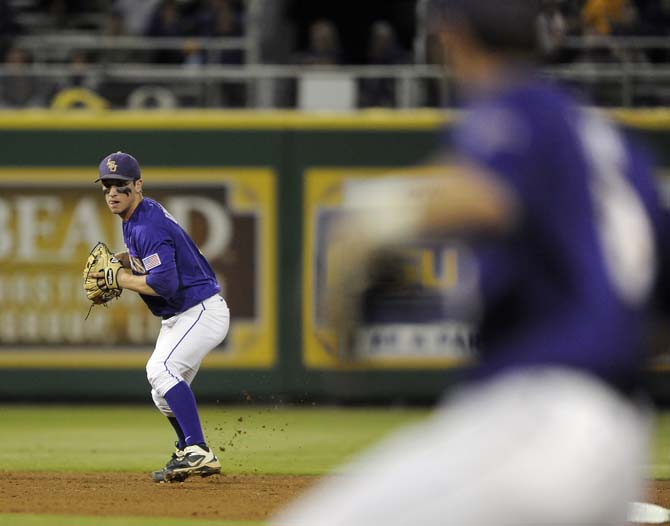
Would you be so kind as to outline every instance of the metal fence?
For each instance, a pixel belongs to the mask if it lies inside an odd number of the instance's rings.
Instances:
[[[31,65],[5,65],[0,67],[0,103],[4,106],[48,106],[59,91],[71,88],[86,88],[107,100],[112,107],[161,107],[168,106],[275,108],[308,107],[312,109],[345,109],[366,106],[382,106],[402,108],[452,106],[458,103],[450,73],[439,67],[426,65],[319,67],[268,65],[229,66],[225,65],[184,65],[110,64],[99,63],[81,66],[37,64]],[[650,106],[670,104],[670,65],[622,64],[570,64],[544,68],[545,74],[585,93],[596,104],[604,106]]]
[[[32,64],[0,64],[0,107],[50,106],[57,93],[65,89],[84,88],[99,95],[112,107],[205,107],[343,109],[374,106],[404,108],[450,106],[457,104],[453,80],[449,72],[439,66],[422,64],[387,66],[349,66],[327,67],[261,64],[260,47],[259,0],[247,0],[247,30],[244,37],[204,38],[109,37],[89,34],[62,34],[19,37],[14,44],[29,51],[33,58]],[[574,37],[563,40],[562,49],[572,52],[577,59],[570,62],[544,67],[545,74],[581,91],[596,105],[629,107],[670,105],[670,38],[654,37]],[[189,53],[198,53],[198,60],[181,60],[179,64],[163,65],[154,63],[156,52],[171,51],[184,58]],[[85,51],[91,54],[91,63],[67,64],[74,51]],[[242,65],[221,63],[220,53],[240,52]],[[604,51],[609,58],[606,62],[587,60],[590,52]],[[654,52],[661,63],[652,63],[644,58]]]

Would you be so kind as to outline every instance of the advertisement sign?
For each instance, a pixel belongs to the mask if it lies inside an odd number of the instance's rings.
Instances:
[[[347,168],[343,169],[311,169],[305,173],[304,211],[303,320],[303,362],[307,368],[328,369],[354,368],[389,369],[448,367],[459,366],[471,360],[474,352],[474,337],[470,322],[451,315],[454,296],[464,285],[464,250],[454,242],[430,241],[415,243],[403,249],[401,265],[403,273],[413,286],[410,292],[375,298],[375,303],[367,306],[370,317],[357,333],[353,345],[345,348],[341,338],[327,325],[325,309],[325,292],[336,254],[331,253],[329,239],[332,226],[342,213],[345,194],[357,183],[388,175],[388,170]]]
[[[120,219],[108,210],[99,184],[93,184],[97,171],[80,168],[22,168],[0,168],[0,366],[31,367],[120,367],[143,365],[154,345],[160,322],[149,311],[136,293],[125,291],[118,300],[93,308],[87,318],[89,307],[82,286],[82,270],[89,250],[99,241],[105,241],[113,251],[125,251]],[[221,347],[212,352],[204,362],[204,367],[271,367],[275,362],[276,346],[275,219],[275,173],[270,169],[226,168],[149,168],[143,168],[144,195],[160,202],[192,237],[217,274],[231,312],[231,331]]]

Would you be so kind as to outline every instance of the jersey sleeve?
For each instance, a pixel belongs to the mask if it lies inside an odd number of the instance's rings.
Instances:
[[[157,294],[166,299],[172,297],[178,290],[179,282],[176,264],[176,255],[174,241],[168,232],[158,226],[152,225],[152,228],[141,228],[136,231],[137,246],[142,263],[145,270],[147,283]]]
[[[513,109],[499,106],[485,106],[471,111],[452,137],[452,143],[459,161],[491,177],[513,195],[518,207],[519,229],[523,229],[531,207],[537,208],[538,196],[534,184],[535,167],[529,151],[537,147],[529,123],[522,113]],[[483,243],[474,243],[479,277],[479,291],[487,305],[496,305],[501,298],[505,297],[519,284],[517,280],[520,254],[514,249],[514,238],[517,232],[509,232],[504,240],[485,239]]]
[[[523,113],[512,108],[484,106],[470,112],[466,119],[456,132],[454,139],[455,152],[462,162],[474,165],[501,183],[514,194],[522,207],[537,193],[533,187],[534,179],[533,153],[537,148],[537,139],[534,135],[530,122]]]

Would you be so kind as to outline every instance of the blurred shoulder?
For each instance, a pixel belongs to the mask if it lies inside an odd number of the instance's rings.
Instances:
[[[479,99],[469,108],[457,134],[458,145],[467,151],[487,155],[495,152],[528,153],[536,151],[538,143],[552,140],[552,136],[575,120],[579,110],[579,103],[571,94],[559,87],[543,80],[533,78],[509,85],[487,97]]]

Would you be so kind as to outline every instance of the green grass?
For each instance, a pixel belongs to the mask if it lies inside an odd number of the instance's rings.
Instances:
[[[659,416],[655,430],[651,453],[651,463],[648,469],[650,478],[657,479],[670,479],[670,412],[663,412]]]
[[[429,411],[417,409],[370,409],[208,406],[201,409],[203,423],[210,445],[217,452],[227,473],[294,474],[323,474],[396,428],[425,418]],[[152,407],[66,406],[27,406],[7,405],[0,408],[0,471],[28,471],[36,468],[42,471],[87,472],[121,471],[130,472],[147,472],[164,463],[172,448],[173,434],[170,426]],[[0,513],[0,526],[255,526],[260,523],[196,519],[129,517],[82,517]],[[649,475],[658,479],[670,479],[670,413],[662,413],[656,426]]]
[[[425,409],[364,409],[207,406],[201,409],[203,424],[209,442],[222,461],[227,473],[295,474],[322,474],[397,427],[421,420],[429,413]],[[163,464],[171,451],[174,438],[171,427],[152,407],[66,406],[31,406],[9,405],[0,408],[0,471],[25,471],[37,469],[42,471],[83,472],[147,472]],[[670,413],[666,412],[660,415],[655,431],[651,463],[648,470],[651,478],[670,479]]]
[[[123,407],[93,406],[27,406],[7,405],[0,408],[0,471],[108,472],[148,472],[164,464],[173,448],[174,437],[171,425],[151,406]],[[226,473],[293,474],[322,474],[393,429],[425,417],[427,410],[383,409],[292,408],[211,406],[200,409],[203,425],[210,447],[214,448],[222,463]],[[0,513],[0,526],[254,526],[260,523],[193,519],[130,517],[88,517]]]
[[[201,415],[208,442],[218,455],[227,473],[304,474],[322,474],[396,427],[421,419],[428,413],[424,410],[390,409],[370,409],[239,407],[214,406],[202,408]],[[167,421],[151,407],[31,406],[0,406],[0,444],[0,470],[13,471],[31,470],[77,472],[128,472],[149,471],[163,464],[173,449],[173,432]]]

